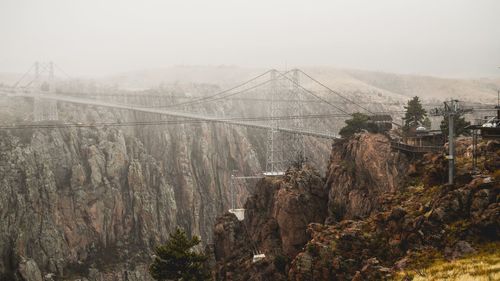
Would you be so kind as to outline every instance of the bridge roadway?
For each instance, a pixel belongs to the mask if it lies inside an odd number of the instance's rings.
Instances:
[[[169,116],[178,117],[195,120],[201,120],[209,122],[220,123],[239,126],[269,130],[273,129],[282,132],[309,136],[327,139],[339,139],[336,135],[325,133],[308,130],[278,127],[278,128],[263,124],[258,124],[246,121],[231,120],[197,114],[163,109],[142,107],[139,106],[122,104],[106,101],[102,101],[77,97],[67,96],[59,94],[52,94],[20,93],[16,93],[14,94],[7,94],[7,96],[16,97],[14,96],[48,99],[71,103],[115,108],[136,111],[140,112],[151,113]]]

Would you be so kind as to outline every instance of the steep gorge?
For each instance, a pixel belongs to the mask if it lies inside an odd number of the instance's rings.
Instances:
[[[417,159],[412,159],[391,150],[388,138],[382,135],[360,134],[333,144],[327,178],[319,179],[311,168],[290,169],[284,178],[264,178],[246,204],[247,215],[244,221],[238,221],[234,215],[228,214],[218,218],[215,228],[215,276],[221,280],[412,280],[413,276],[421,274],[429,264],[459,258],[488,249],[490,260],[498,262],[500,258],[498,254],[500,217],[498,161],[500,157],[500,146],[498,142],[492,141],[480,147],[490,155],[481,174],[474,179],[466,167],[471,164],[469,143],[463,141],[458,144],[458,164],[457,184],[445,185],[446,161],[441,153],[429,154]],[[494,263],[486,271],[473,273],[494,280],[498,263]],[[266,254],[264,258],[253,263],[252,254],[256,249]],[[303,198],[299,207],[289,203],[291,198]],[[291,232],[295,233],[294,237],[287,236]],[[281,216],[286,212],[286,220]],[[432,276],[420,275],[425,278]]]
[[[338,220],[355,216],[359,218],[365,217],[381,208],[381,196],[397,192],[397,184],[404,179],[404,171],[409,166],[405,156],[391,151],[388,137],[381,135],[361,134],[347,140],[340,140],[333,144],[331,154],[329,167],[325,178],[321,177],[315,169],[305,166],[300,169],[290,169],[283,178],[265,178],[258,185],[245,205],[247,217],[241,223],[232,215],[226,215],[218,219],[215,228],[215,250],[217,264],[216,268],[217,280],[287,280],[286,264],[291,262],[300,252],[304,251],[304,246],[309,241],[311,232],[307,231],[309,223],[333,223]],[[252,263],[252,253],[256,251],[266,253],[266,259],[255,264]]]
[[[46,129],[42,128],[2,131],[0,139],[0,280],[43,280],[39,278],[74,280],[149,280],[145,265],[151,261],[150,253],[153,246],[165,240],[171,230],[178,225],[190,233],[198,235],[206,242],[211,242],[212,228],[216,216],[228,209],[230,173],[235,169],[249,175],[260,173],[264,151],[265,132],[213,124],[195,124],[161,125],[136,127],[117,126],[73,127]],[[95,107],[86,107],[59,103],[59,118],[68,122],[125,122],[137,120],[160,120],[159,116],[140,115],[129,112]],[[3,121],[32,118],[19,112],[31,112],[31,101],[17,98],[16,105],[2,112]],[[249,190],[237,189],[238,202],[243,201]]]

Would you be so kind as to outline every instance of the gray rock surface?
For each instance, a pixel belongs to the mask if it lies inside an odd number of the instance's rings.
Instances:
[[[211,124],[129,127],[102,127],[13,130],[0,132],[0,280],[37,280],[51,273],[58,280],[148,280],[147,266],[152,248],[167,238],[170,231],[177,225],[201,237],[205,243],[212,240],[212,227],[216,216],[228,209],[230,174],[234,168],[249,175],[262,171],[259,158],[263,151],[264,132]],[[133,114],[129,112],[62,104],[58,115],[67,122],[108,122],[153,119],[159,116]],[[242,202],[249,191],[242,187],[237,190],[237,201]]]

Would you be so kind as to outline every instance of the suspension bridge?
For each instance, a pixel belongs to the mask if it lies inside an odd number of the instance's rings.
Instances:
[[[144,95],[138,99],[130,99],[129,95],[104,94],[102,95],[65,92],[58,89],[55,74],[56,70],[69,77],[62,69],[52,62],[44,63],[36,62],[14,85],[11,89],[3,92],[3,96],[33,98],[33,124],[23,125],[22,128],[41,128],[99,126],[113,125],[117,126],[159,124],[178,124],[207,122],[267,130],[266,174],[271,175],[279,175],[294,161],[305,158],[304,153],[304,136],[330,140],[338,138],[337,134],[323,130],[313,129],[314,126],[305,126],[303,121],[311,119],[347,118],[352,114],[340,106],[326,99],[316,92],[305,87],[300,82],[301,76],[312,81],[330,93],[338,97],[343,103],[349,103],[370,114],[375,114],[364,106],[333,90],[300,69],[295,69],[283,72],[272,69],[258,75],[226,90],[181,102],[161,105],[154,96]],[[175,119],[159,122],[140,122],[115,124],[105,123],[90,124],[74,123],[65,123],[58,121],[59,117],[57,106],[58,102],[118,109],[171,117]],[[265,116],[249,116],[245,117],[221,116],[204,112],[192,112],[191,108],[217,102],[226,102],[232,99],[241,98],[246,104],[245,93],[248,100],[254,99],[263,102],[263,112]],[[328,107],[329,112],[321,114],[305,114],[303,105],[313,102]]]
[[[231,88],[208,95],[199,96],[195,98],[184,97],[186,101],[166,103],[162,100],[164,95],[137,95],[109,93],[98,94],[88,93],[75,93],[58,90],[55,75],[56,65],[52,63],[35,63],[12,88],[0,90],[0,95],[11,97],[20,97],[33,99],[33,123],[14,126],[0,126],[1,129],[85,127],[106,126],[129,126],[210,123],[214,123],[260,129],[267,131],[266,150],[266,166],[263,176],[279,176],[283,174],[287,167],[299,160],[305,159],[305,148],[304,136],[332,140],[340,138],[335,133],[319,129],[313,124],[305,125],[304,120],[329,120],[329,118],[349,118],[355,112],[362,112],[371,116],[373,121],[393,125],[392,118],[388,112],[374,112],[366,107],[366,102],[354,100],[330,88],[307,73],[299,69],[282,72],[271,69]],[[65,123],[59,120],[58,103],[68,103],[85,106],[101,107],[138,112],[158,116],[172,117],[172,120],[101,123]],[[244,102],[259,102],[263,105],[259,109],[263,116],[222,116],[202,110],[192,110],[198,106],[206,106],[218,102]],[[258,179],[262,176],[238,176],[234,171],[231,175],[231,211],[239,220],[244,220],[244,209],[238,209],[235,202],[234,182],[238,180]],[[417,147],[398,142],[391,142],[392,147],[399,150],[422,153],[442,149],[439,147]],[[335,101],[301,84],[301,78],[307,79],[317,87],[336,97]],[[319,104],[329,109],[326,113],[306,114],[306,104],[313,104],[315,110]],[[255,248],[254,262],[265,255]],[[25,83],[20,83],[29,77],[31,70],[35,74]],[[351,110],[347,110],[347,105],[351,105]]]
[[[166,95],[138,94],[108,92],[98,93],[73,91],[66,89],[59,89],[55,74],[56,70],[69,78],[72,78],[53,62],[41,63],[35,62],[11,88],[0,88],[0,94],[4,96],[29,98],[33,100],[33,123],[14,126],[0,126],[0,129],[114,126],[129,126],[207,123],[216,123],[267,130],[266,174],[280,174],[297,159],[304,159],[305,148],[304,141],[305,136],[330,140],[339,139],[338,135],[324,127],[319,129],[318,120],[326,121],[340,118],[347,119],[355,112],[362,112],[370,116],[372,121],[401,126],[392,121],[392,114],[402,115],[402,111],[394,112],[375,112],[367,108],[367,101],[356,100],[330,88],[307,73],[299,69],[282,72],[273,69],[266,71],[228,89],[211,94],[194,97],[184,96],[177,96],[181,101],[177,99],[166,101]],[[100,123],[65,123],[59,120],[58,103],[68,103],[86,106],[104,107],[137,112],[159,116],[172,117],[173,120]],[[242,104],[251,104],[252,102],[260,104],[256,107],[261,115],[253,116],[239,116],[220,114],[199,110],[199,106],[208,108],[215,103],[225,103],[225,107],[233,107],[239,110]],[[418,153],[433,151],[438,148],[420,147],[416,149],[410,145],[393,142],[393,149]],[[317,88],[311,89],[300,82],[305,79]],[[308,109],[316,114],[306,114],[307,105],[314,107]],[[316,113],[322,105],[325,112]],[[318,89],[324,92],[319,94]],[[241,103],[235,106],[235,102]]]

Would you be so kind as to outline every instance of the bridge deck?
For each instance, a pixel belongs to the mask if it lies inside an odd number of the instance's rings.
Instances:
[[[44,94],[22,93],[15,93],[8,96],[14,96],[49,99],[65,102],[88,105],[108,107],[157,114],[196,120],[201,120],[211,122],[255,128],[269,130],[276,130],[282,132],[290,133],[328,139],[339,139],[336,135],[307,130],[291,128],[274,127],[263,124],[258,124],[246,121],[238,121],[190,113],[164,109],[150,108],[138,106],[122,104],[106,101],[101,101],[93,99],[88,99],[77,97],[66,96],[57,94]]]

